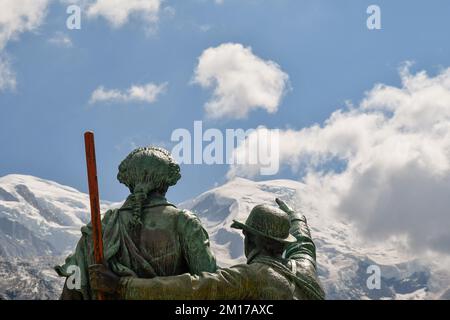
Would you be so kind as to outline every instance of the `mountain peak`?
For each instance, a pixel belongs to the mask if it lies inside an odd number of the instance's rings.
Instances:
[[[8,174],[0,178],[0,186],[4,186],[6,185],[13,186],[22,184],[26,185],[32,189],[46,188],[50,187],[51,188],[62,189],[71,192],[79,193],[79,191],[72,187],[67,186],[51,180],[48,180],[30,175],[20,174]]]
[[[243,253],[243,234],[230,227],[233,219],[245,221],[249,213],[254,206],[261,203],[276,205],[274,199],[278,197],[284,200],[295,209],[305,214],[308,220],[317,249],[319,276],[327,292],[327,298],[336,299],[407,299],[417,297],[424,298],[448,296],[450,276],[447,272],[436,273],[436,268],[429,263],[418,264],[408,258],[403,258],[395,248],[389,248],[382,240],[376,248],[366,242],[357,241],[355,226],[315,207],[305,196],[305,185],[299,181],[289,180],[275,180],[253,181],[248,179],[237,177],[180,205],[196,213],[202,221],[210,236],[212,248],[221,266],[227,266],[246,262]],[[0,178],[0,255],[8,260],[20,257],[26,260],[37,256],[48,255],[54,256],[72,251],[80,235],[80,227],[89,221],[89,199],[87,195],[69,187],[50,181],[27,175],[12,174]],[[366,285],[368,266],[377,265],[381,270],[381,282],[382,290],[369,290]],[[112,204],[103,202],[103,212]],[[0,276],[2,266],[0,260]]]
[[[0,252],[5,256],[19,256],[53,254],[58,254],[73,250],[74,242],[80,237],[80,227],[89,222],[89,196],[71,187],[51,181],[28,175],[16,174],[10,174],[0,178],[0,234],[4,241],[0,241]],[[104,211],[110,204],[102,201]]]

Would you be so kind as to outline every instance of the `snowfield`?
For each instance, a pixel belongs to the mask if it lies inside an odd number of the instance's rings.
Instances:
[[[221,266],[229,266],[238,263],[244,263],[242,234],[237,230],[229,228],[233,219],[244,221],[254,205],[263,203],[275,205],[275,197],[281,198],[307,217],[317,248],[319,275],[329,299],[429,299],[448,298],[450,290],[450,272],[437,266],[432,260],[410,256],[394,243],[385,240],[367,242],[361,239],[356,229],[351,223],[317,210],[307,197],[302,197],[305,187],[302,183],[290,180],[277,180],[256,182],[239,177],[222,186],[215,188],[179,205],[196,213],[202,221],[210,236],[212,248]],[[67,186],[30,176],[20,175],[8,175],[0,179],[0,296],[11,299],[57,299],[63,282],[54,275],[51,268],[54,264],[62,262],[65,255],[73,250],[80,235],[80,228],[89,221],[89,199],[87,195]],[[367,273],[369,266],[378,266],[381,273],[381,289],[369,289],[366,282],[372,273]],[[102,201],[102,211],[118,204]]]

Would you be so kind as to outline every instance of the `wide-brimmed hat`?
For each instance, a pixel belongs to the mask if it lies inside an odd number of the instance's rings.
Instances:
[[[277,208],[266,205],[256,205],[251,211],[245,223],[233,220],[232,228],[244,230],[250,233],[284,243],[292,243],[297,242],[297,239],[289,233],[290,227],[291,226],[289,216],[283,211]]]

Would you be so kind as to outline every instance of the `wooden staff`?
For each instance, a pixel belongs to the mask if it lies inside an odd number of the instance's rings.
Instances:
[[[91,215],[92,233],[94,249],[94,259],[96,264],[103,264],[103,249],[102,230],[100,210],[100,204],[98,188],[98,184],[96,162],[94,138],[94,133],[89,131],[84,133],[88,181],[90,201]],[[97,300],[104,300],[103,294],[98,291],[97,296]]]

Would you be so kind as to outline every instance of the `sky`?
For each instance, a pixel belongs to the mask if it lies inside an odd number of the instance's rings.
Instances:
[[[319,200],[328,197],[322,209],[339,212],[359,223],[368,236],[406,234],[418,249],[450,252],[450,239],[446,231],[450,225],[448,192],[450,188],[450,46],[450,3],[445,0],[420,1],[228,0],[126,0],[0,0],[0,176],[13,173],[34,175],[87,191],[83,131],[95,131],[101,199],[120,202],[129,192],[116,179],[118,165],[130,151],[139,146],[157,145],[171,150],[176,144],[170,137],[178,129],[186,129],[193,134],[195,121],[202,121],[203,129],[243,129],[280,130],[280,169],[276,174],[262,176],[250,166],[219,164],[181,164],[182,178],[167,196],[174,204],[186,200],[238,176],[259,180],[284,178],[302,180]],[[67,29],[67,10],[72,3],[81,7],[81,29]],[[367,26],[369,5],[377,5],[380,10],[381,29],[370,30]],[[435,204],[426,228],[420,229],[418,221],[429,204]],[[245,154],[245,147],[236,147],[235,154]],[[436,233],[424,243],[419,240],[431,233]],[[403,224],[404,219],[413,221],[410,226]]]

